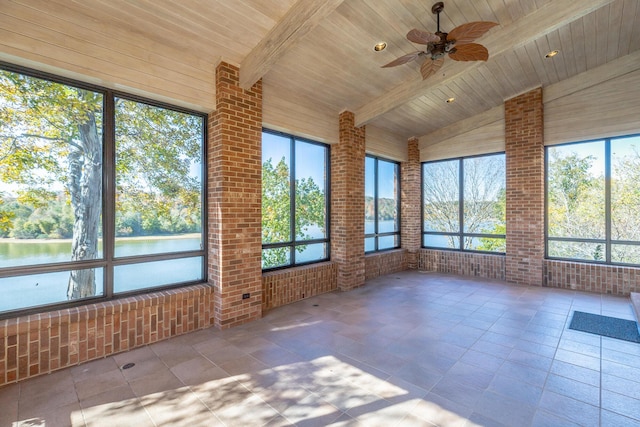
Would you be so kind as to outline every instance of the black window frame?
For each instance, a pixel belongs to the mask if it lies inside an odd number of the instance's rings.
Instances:
[[[71,261],[0,268],[0,278],[6,278],[46,273],[67,272],[84,269],[99,268],[103,270],[103,295],[100,295],[0,312],[0,319],[11,318],[19,316],[79,306],[188,286],[207,282],[208,253],[207,248],[208,225],[207,192],[208,183],[207,165],[208,115],[200,112],[97,85],[1,61],[0,69],[10,72],[102,94],[103,98],[103,109],[102,150],[103,150],[101,211],[102,225],[102,259]],[[116,97],[198,117],[202,119],[201,162],[201,249],[182,251],[115,257],[115,226],[116,168],[115,101]],[[122,292],[114,292],[114,269],[118,266],[193,257],[202,257],[201,279],[144,288]]]
[[[640,137],[640,134],[631,134],[612,137],[606,137],[545,146],[544,171],[544,216],[544,233],[545,259],[602,265],[609,265],[631,267],[640,267],[640,264],[615,262],[611,261],[612,249],[612,245],[617,244],[640,246],[640,241],[616,240],[612,239],[611,222],[611,184],[612,180],[611,153],[611,144],[613,140]],[[581,238],[551,237],[549,235],[549,179],[549,148],[593,143],[601,141],[604,145],[604,188],[605,192],[604,197],[605,203],[604,207],[605,219],[605,239]],[[549,255],[549,241],[584,243],[597,243],[605,245],[605,260],[595,260],[578,258],[554,257]]]
[[[301,266],[315,264],[330,261],[331,257],[330,223],[331,211],[331,190],[330,186],[331,180],[331,149],[330,145],[284,132],[263,128],[262,133],[266,133],[283,138],[289,139],[290,175],[289,183],[290,205],[289,209],[290,221],[290,235],[293,239],[285,242],[269,243],[262,243],[261,250],[279,248],[289,248],[289,258],[291,262],[289,264],[263,268],[263,272],[279,270]],[[326,216],[325,217],[325,238],[319,239],[302,240],[298,241],[296,239],[295,221],[296,209],[295,184],[296,162],[296,141],[302,142],[322,147],[325,149],[325,186],[326,190],[325,199]],[[303,245],[324,243],[326,246],[326,256],[321,259],[303,262],[296,262],[296,248]]]
[[[365,157],[365,183],[366,181],[366,158],[370,158],[374,160],[374,233],[365,234],[363,239],[374,238],[374,249],[369,251],[365,250],[365,254],[377,253],[401,248],[401,166],[400,162],[373,155],[367,154]],[[396,202],[396,206],[398,226],[397,231],[380,233],[378,225],[379,199],[378,191],[379,187],[378,164],[380,160],[392,164],[396,167],[397,175]],[[396,245],[390,248],[379,249],[379,237],[396,236],[398,237],[395,239]]]
[[[505,248],[506,246],[506,234],[468,233],[464,233],[464,160],[467,159],[500,155],[505,155],[505,189],[506,187],[506,153],[503,151],[474,155],[443,159],[421,162],[421,198],[420,212],[421,232],[421,248],[426,249],[452,251],[504,256],[507,252],[490,251],[486,251],[474,249],[464,249],[463,241],[465,237],[478,238],[500,238],[505,239]],[[424,204],[425,206],[424,193],[425,165],[430,164],[451,161],[458,161],[458,220],[459,228],[458,232],[447,232],[425,231],[424,226]],[[436,246],[429,246],[424,244],[424,239],[426,235],[445,236],[453,236],[458,238],[460,243],[459,248],[447,248]]]

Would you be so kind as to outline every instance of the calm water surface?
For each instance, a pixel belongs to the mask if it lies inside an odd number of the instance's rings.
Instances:
[[[198,257],[166,261],[145,263],[116,267],[114,273],[114,292],[123,292],[181,282],[201,280],[203,257]],[[70,272],[58,272],[15,277],[0,278],[0,312],[9,310],[67,301],[66,293]],[[18,241],[0,238],[0,268],[64,262],[70,261],[71,240],[52,240]],[[115,251],[117,257],[201,249],[201,239],[199,235],[190,235],[186,237],[178,237],[172,236],[137,239],[117,239]],[[103,295],[103,269],[99,268],[94,270],[96,275],[96,295]],[[101,241],[99,251],[102,257]]]

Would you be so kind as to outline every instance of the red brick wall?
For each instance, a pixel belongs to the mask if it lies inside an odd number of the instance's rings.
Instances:
[[[365,153],[365,127],[356,128],[354,124],[354,114],[350,112],[342,112],[339,119],[339,143],[331,146],[331,259],[338,264],[338,289],[347,290],[363,285],[365,278],[364,243],[364,175]]]
[[[216,111],[209,116],[208,152],[209,276],[209,282],[215,287],[215,325],[220,328],[226,328],[244,323],[261,317],[262,304],[261,259],[261,145],[262,119],[262,82],[258,81],[250,90],[241,89],[238,83],[239,71],[236,67],[223,62],[216,68]],[[244,293],[249,293],[251,298],[241,299]]]
[[[408,160],[401,163],[401,247],[407,250],[407,268],[413,269],[417,268],[417,254],[421,245],[421,211],[420,207],[421,195],[421,173],[420,154],[417,138],[411,138],[408,142]]]
[[[408,269],[408,252],[404,249],[395,249],[397,250],[392,250],[374,253],[365,255],[365,280],[372,279],[381,276],[401,271]]]
[[[213,288],[207,285],[196,285],[173,290],[161,291],[117,300],[4,320],[0,320],[0,386],[88,361],[100,358],[182,334],[211,326],[214,321]]]
[[[628,296],[632,292],[640,292],[640,268],[606,265],[598,265],[585,263],[550,260],[544,260],[544,286],[555,287],[583,291],[624,296]]]
[[[322,263],[279,270],[268,272],[262,276],[263,296],[262,309],[265,311],[306,298],[316,295],[337,290],[337,264],[330,262]]]
[[[542,266],[544,258],[544,157],[542,88],[539,88],[505,101],[506,192],[506,280],[513,283],[542,286]]]
[[[421,249],[418,254],[418,270],[430,271],[488,278],[492,279],[505,280],[505,256],[490,254],[484,254],[468,252],[435,250],[431,249]]]

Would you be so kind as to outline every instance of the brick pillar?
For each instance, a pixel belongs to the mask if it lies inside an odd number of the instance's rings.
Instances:
[[[209,255],[208,278],[214,289],[215,326],[219,328],[229,328],[261,317],[262,294],[261,273],[261,162],[262,102],[262,82],[258,81],[250,90],[239,88],[239,68],[223,62],[216,69],[216,110],[209,115],[208,152],[208,173]],[[243,300],[243,294],[249,294],[249,298]]]
[[[541,286],[542,281],[544,250],[544,163],[543,114],[542,87],[505,101],[506,182],[506,280],[513,283]]]
[[[353,112],[342,112],[339,118],[339,143],[331,146],[331,259],[338,264],[338,289],[343,290],[349,290],[364,284],[365,276],[364,237],[364,195],[365,127],[356,128]]]
[[[417,255],[421,245],[420,207],[421,193],[421,184],[420,155],[417,138],[412,138],[408,140],[408,157],[407,161],[401,163],[401,244],[403,249],[407,249],[408,265],[409,269],[417,269]]]

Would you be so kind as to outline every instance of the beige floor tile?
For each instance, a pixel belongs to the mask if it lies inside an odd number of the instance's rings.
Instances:
[[[183,362],[171,368],[171,372],[186,385],[198,385],[230,376],[226,371],[212,363],[207,359],[203,357],[196,357],[196,358]]]
[[[147,427],[155,427],[154,423],[138,399],[134,398],[124,399],[108,403],[97,404],[93,406],[83,407],[82,411],[87,427],[105,427],[124,426]]]
[[[35,408],[27,410],[25,414],[20,416],[18,426],[27,426],[32,427],[39,426],[46,427],[50,426],[63,427],[79,427],[85,425],[80,406],[78,403],[74,403],[54,408],[47,408],[43,410],[39,410]]]
[[[188,387],[184,387],[146,395],[140,398],[141,403],[157,426],[211,426],[222,425],[217,418]]]
[[[127,382],[120,370],[116,366],[116,369],[92,376],[75,383],[75,388],[79,399],[84,400],[90,397],[112,389],[127,385]]]
[[[137,397],[141,397],[158,392],[170,391],[171,390],[183,387],[185,384],[173,374],[169,369],[158,371],[146,376],[134,379],[129,382],[130,387]]]

